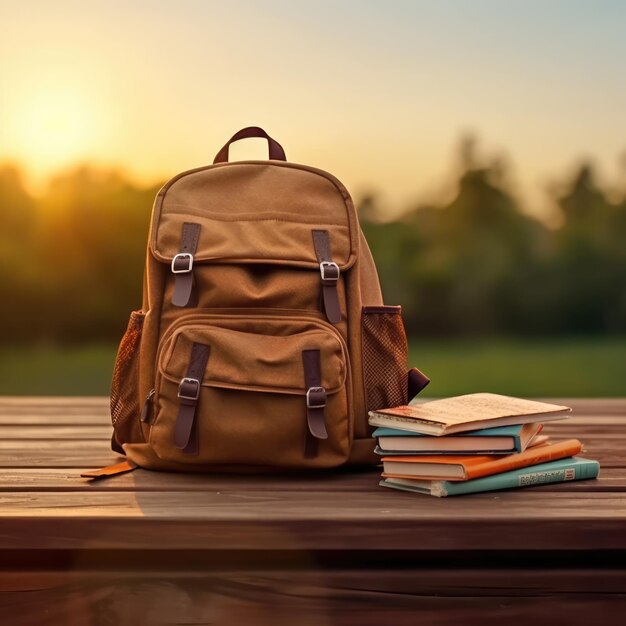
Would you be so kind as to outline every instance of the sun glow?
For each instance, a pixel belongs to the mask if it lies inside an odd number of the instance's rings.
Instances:
[[[19,106],[14,106],[8,116],[6,132],[9,151],[28,165],[35,175],[44,176],[71,163],[92,157],[102,131],[102,117],[97,103],[77,87],[71,86],[61,86],[52,84],[31,89],[19,99]]]

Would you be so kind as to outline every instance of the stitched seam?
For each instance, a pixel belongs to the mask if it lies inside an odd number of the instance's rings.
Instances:
[[[309,224],[328,225],[340,226],[349,230],[349,222],[341,222],[329,221],[321,216],[320,219],[294,219],[274,217],[244,218],[231,217],[227,216],[221,217],[214,217],[208,212],[197,208],[184,205],[171,204],[167,207],[177,207],[189,211],[188,215],[201,217],[204,219],[215,221],[234,222],[276,221],[280,222]],[[165,214],[171,214],[166,211]]]

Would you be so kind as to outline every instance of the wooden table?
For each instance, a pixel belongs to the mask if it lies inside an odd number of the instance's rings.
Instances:
[[[194,624],[349,625],[367,626],[491,624],[626,624],[626,400],[557,400],[575,407],[572,419],[545,427],[549,435],[581,438],[587,455],[602,462],[600,480],[457,498],[437,499],[378,488],[376,471],[342,472],[310,477],[191,476],[141,471],[92,484],[78,477],[80,470],[113,463],[118,457],[110,451],[107,399],[101,398],[0,398],[0,624],[58,626]]]

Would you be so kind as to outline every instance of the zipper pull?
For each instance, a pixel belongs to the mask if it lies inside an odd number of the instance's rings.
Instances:
[[[140,421],[144,423],[151,423],[152,413],[152,400],[156,392],[156,389],[151,389],[147,395],[144,401],[140,417]]]

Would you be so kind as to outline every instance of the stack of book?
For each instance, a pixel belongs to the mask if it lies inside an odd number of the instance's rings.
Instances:
[[[565,418],[572,409],[563,406],[486,393],[478,393],[427,402],[414,401],[408,405],[369,412],[369,424],[379,427],[372,433],[377,439],[376,452],[382,456],[383,470],[380,486],[441,497],[583,479],[596,478],[599,472],[599,463],[577,456],[582,448],[581,442],[575,439],[552,442],[542,432],[543,422]]]

